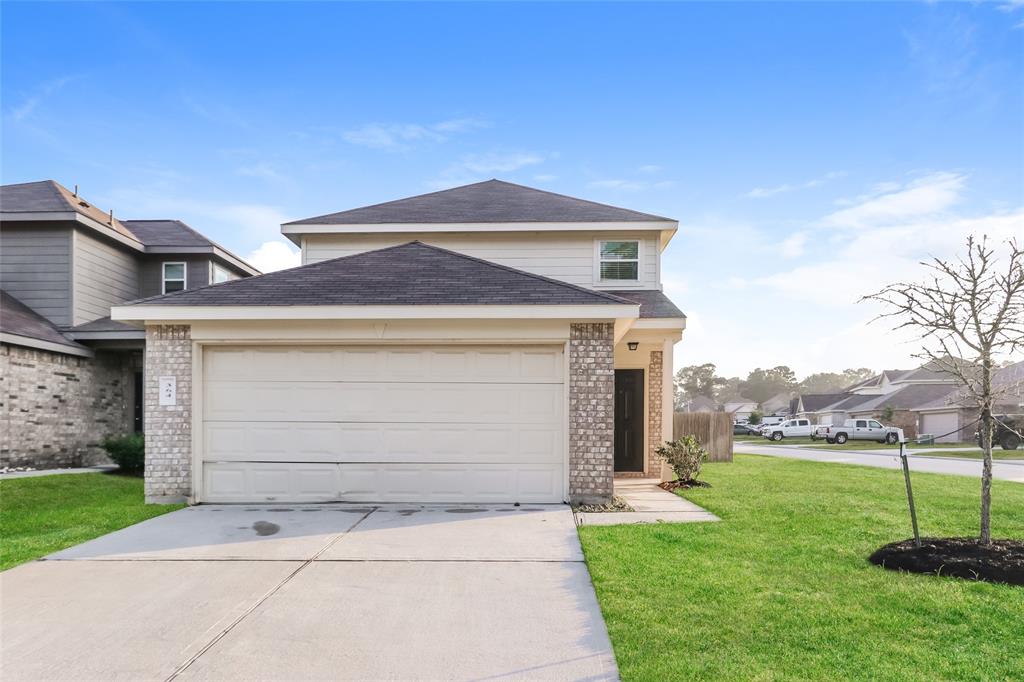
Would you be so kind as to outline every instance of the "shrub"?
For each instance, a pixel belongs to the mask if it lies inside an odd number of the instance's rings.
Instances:
[[[130,434],[121,436],[113,436],[107,438],[100,444],[113,461],[125,472],[140,473],[144,470],[145,457],[144,438],[142,434]]]
[[[707,453],[695,436],[688,435],[673,442],[668,441],[656,450],[657,454],[667,463],[671,466],[678,479],[684,481],[695,480],[699,474],[702,464],[707,459]]]
[[[752,425],[756,425],[760,423],[762,419],[762,414],[758,411],[754,411],[750,413],[748,419],[748,423]]]

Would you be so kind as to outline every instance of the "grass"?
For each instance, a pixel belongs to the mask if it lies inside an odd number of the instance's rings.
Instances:
[[[978,460],[982,459],[982,453],[980,450],[966,451],[956,451],[928,450],[927,452],[919,453],[915,453],[923,456],[932,457],[948,457],[972,459]],[[993,460],[1009,460],[1024,461],[1024,451],[1020,450],[1004,450],[997,448],[992,451]]]
[[[1020,644],[1024,639],[1024,588],[892,572],[870,565],[865,558],[878,546],[910,536],[902,476],[887,470],[737,454],[735,462],[706,464],[704,477],[714,487],[686,491],[685,496],[722,518],[718,523],[639,525],[579,528],[584,551],[624,680],[740,679],[979,680],[1020,679]],[[937,536],[969,536],[977,532],[979,483],[973,478],[916,474],[913,481],[922,533]],[[998,481],[993,484],[993,533],[999,537],[1024,538],[1024,485]]]
[[[815,447],[827,450],[890,450],[894,453],[898,453],[899,445],[882,444],[872,441],[848,441],[845,445],[829,444],[822,440],[814,440],[805,437],[784,439],[780,441],[773,441],[760,437],[735,437],[735,442],[743,442],[758,445],[781,447],[798,445]],[[925,454],[929,456],[961,457],[972,459],[981,459],[981,451],[972,441],[962,443],[940,443],[928,445],[908,444],[908,450],[916,454]],[[993,460],[1024,460],[1024,449],[1004,450],[997,446],[993,450]],[[971,447],[975,449],[956,451],[948,448]]]
[[[4,570],[139,522],[180,508],[185,505],[144,505],[142,478],[100,473],[86,474],[69,474],[7,479],[0,483],[0,570]]]

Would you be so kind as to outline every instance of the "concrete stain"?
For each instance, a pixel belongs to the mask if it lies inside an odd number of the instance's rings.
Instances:
[[[290,512],[295,510],[291,508],[270,508],[264,511],[273,512]]]
[[[450,513],[460,513],[464,514],[473,513],[479,513],[487,511],[486,509],[478,508],[453,508],[451,509],[446,509],[445,512]]]
[[[402,510],[397,510],[399,515],[407,517],[419,512],[421,510],[415,509],[404,509]]]
[[[280,529],[279,525],[265,521],[257,521],[252,526],[253,530],[255,530],[258,536],[268,536],[276,534]]]

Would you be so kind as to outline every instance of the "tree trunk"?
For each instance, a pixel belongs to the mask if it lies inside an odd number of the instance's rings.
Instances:
[[[984,545],[991,545],[990,513],[991,507],[992,457],[992,445],[993,427],[992,406],[993,402],[991,386],[992,364],[990,359],[986,355],[983,360],[981,427],[981,442],[983,454],[983,459],[981,483],[980,541]]]

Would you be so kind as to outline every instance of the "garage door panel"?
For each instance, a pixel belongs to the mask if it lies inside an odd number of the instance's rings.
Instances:
[[[413,384],[407,383],[375,384],[364,382],[325,383],[321,382],[212,381],[208,383],[204,408],[206,420],[210,422],[259,419],[271,421],[383,421],[385,416],[391,422],[466,422],[522,424],[549,423],[560,420],[562,411],[562,391],[559,385],[480,384]]]
[[[959,438],[959,433],[958,431],[950,435],[944,435],[959,428],[959,417],[957,413],[953,412],[947,413],[934,413],[930,414],[926,413],[922,413],[921,433],[936,436],[944,436],[941,438],[937,438],[937,442],[958,442]]]
[[[207,380],[327,381],[424,382],[442,381],[447,382],[487,383],[502,382],[527,383],[539,382],[561,383],[563,371],[562,351],[558,348],[491,349],[471,346],[394,348],[366,347],[335,348],[310,346],[306,348],[266,347],[215,349],[206,353],[204,361]]]
[[[295,461],[352,462],[378,461],[403,462],[491,462],[500,461],[557,463],[562,461],[562,431],[556,426],[506,427],[467,424],[449,425],[385,423],[380,424],[282,423],[238,422],[238,423],[205,423],[204,458],[208,460],[243,461],[271,461],[284,458]]]
[[[202,500],[214,502],[273,501],[460,502],[556,502],[564,497],[564,461],[563,354],[559,347],[316,347],[217,348],[205,350],[202,439],[204,467]]]

